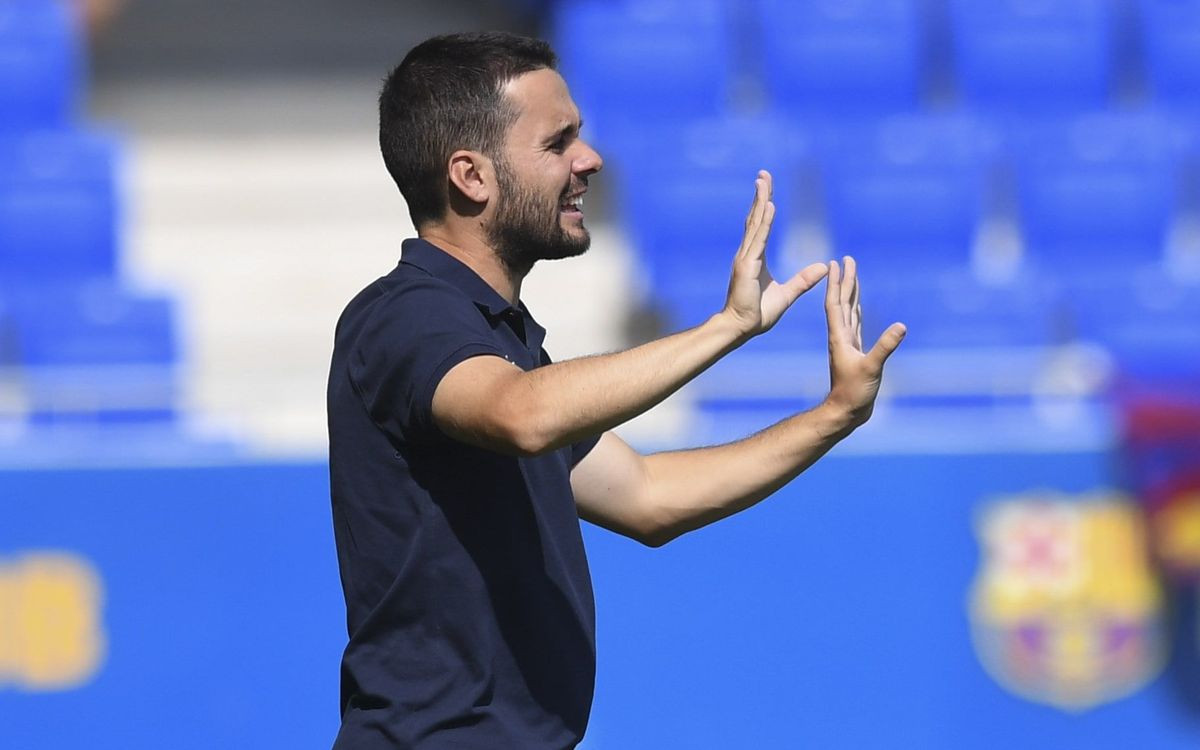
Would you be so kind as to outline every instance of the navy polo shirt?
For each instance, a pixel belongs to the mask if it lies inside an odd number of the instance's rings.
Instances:
[[[542,345],[545,333],[521,303],[514,308],[469,268],[424,240],[407,240],[397,268],[362,291],[349,304],[338,322],[328,390],[331,489],[334,527],[350,637],[342,662],[342,725],[335,748],[556,749],[574,747],[583,736],[592,700],[595,663],[593,594],[568,472],[596,444],[596,438],[533,458],[510,457],[455,441],[440,433],[430,413],[433,392],[446,372],[469,356],[498,355],[527,370],[550,363]]]

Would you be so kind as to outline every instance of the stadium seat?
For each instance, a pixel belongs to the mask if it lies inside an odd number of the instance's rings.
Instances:
[[[1179,159],[1188,142],[1187,130],[1168,119],[1148,113],[1103,113],[1069,118],[1015,132],[1011,141],[1016,165],[1018,202],[1027,260],[1032,268],[1071,281],[1113,273],[1120,275],[1136,267],[1156,266],[1162,262],[1167,234],[1179,198]]]
[[[1151,92],[1160,102],[1194,111],[1200,108],[1200,4],[1186,0],[1141,0],[1138,4],[1140,12],[1143,48],[1148,82]]]
[[[967,349],[1050,346],[1061,342],[1062,325],[1052,289],[1046,285],[1033,283],[996,286],[982,283],[966,272],[929,272],[922,276],[897,276],[874,272],[870,267],[863,266],[864,329],[876,335],[893,322],[902,321],[909,327],[904,348]]]
[[[781,111],[810,115],[886,113],[912,110],[917,106],[922,84],[920,16],[916,0],[811,0],[803,3],[790,0],[757,0],[762,47],[762,72],[772,105]]]
[[[82,46],[72,3],[55,0],[5,0],[0,6],[0,131],[16,131],[34,128],[61,127],[72,121],[81,83]]]
[[[619,168],[622,211],[647,276],[648,285],[675,325],[694,324],[711,314],[722,301],[734,255],[742,236],[746,215],[754,196],[753,182],[759,169],[772,171],[777,212],[770,247],[779,247],[786,232],[793,205],[795,172],[804,152],[803,139],[787,121],[771,118],[724,117],[699,120],[684,126],[663,126],[641,129],[641,142]],[[783,264],[774,264],[779,273],[787,272]]]
[[[35,421],[161,419],[173,413],[177,353],[172,303],[166,298],[133,294],[106,280],[79,284],[62,283],[24,287],[8,295],[20,365]]]
[[[114,172],[118,151],[115,141],[109,136],[89,132],[41,131],[32,134],[0,136],[0,277],[8,281],[19,279],[34,281],[67,277],[82,278],[114,274],[116,261],[117,205]]]
[[[730,92],[733,50],[728,3],[718,0],[581,0],[559,4],[554,35],[564,75],[588,125],[587,133],[599,146],[611,146],[610,132],[631,120],[639,126],[662,120],[683,120],[723,112]]]
[[[1025,114],[1046,111],[1066,111],[1101,107],[1107,102],[1112,84],[1113,42],[1109,0],[949,0],[958,81],[963,97],[974,107]]]
[[[927,268],[968,267],[973,240],[984,210],[991,162],[996,152],[997,140],[988,126],[973,119],[956,116],[909,115],[868,122],[848,123],[821,146],[827,219],[835,253],[853,255],[867,267],[897,273],[919,273]]]
[[[1182,390],[1195,394],[1200,380],[1200,287],[1172,283],[1158,274],[1142,273],[1075,287],[1065,299],[1071,322],[1071,331],[1077,340],[1102,346],[1112,354],[1117,372],[1123,381],[1145,385],[1180,386]]]

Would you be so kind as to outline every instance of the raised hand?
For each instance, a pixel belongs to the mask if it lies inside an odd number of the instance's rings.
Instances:
[[[745,223],[745,232],[734,261],[724,312],[730,316],[746,336],[754,336],[771,328],[798,297],[817,283],[829,270],[824,263],[811,264],[783,283],[777,282],[772,276],[765,262],[765,248],[775,214],[775,204],[771,201],[772,179],[768,172],[760,171],[755,181],[755,197]]]
[[[844,273],[835,260],[830,262],[826,288],[825,307],[827,317],[831,387],[829,401],[846,410],[857,424],[861,424],[870,417],[881,381],[884,364],[900,344],[906,333],[906,327],[901,323],[894,323],[888,327],[868,352],[863,351],[861,328],[860,291],[855,261],[851,256],[844,256]]]

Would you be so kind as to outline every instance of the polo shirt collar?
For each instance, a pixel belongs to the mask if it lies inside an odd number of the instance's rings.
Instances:
[[[527,343],[530,349],[539,350],[545,336],[545,331],[531,316],[521,301],[514,307],[468,266],[428,241],[419,237],[403,240],[401,262],[419,268],[436,277],[450,283],[461,290],[492,320],[501,319],[506,315],[518,315],[523,317]]]

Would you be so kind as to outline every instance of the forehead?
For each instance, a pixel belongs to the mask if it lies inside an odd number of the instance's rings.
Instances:
[[[518,116],[511,129],[510,136],[514,138],[531,137],[535,138],[560,129],[567,125],[578,125],[580,116],[577,108],[562,77],[555,70],[539,69],[521,75],[507,83],[504,90],[506,98],[517,108]]]

